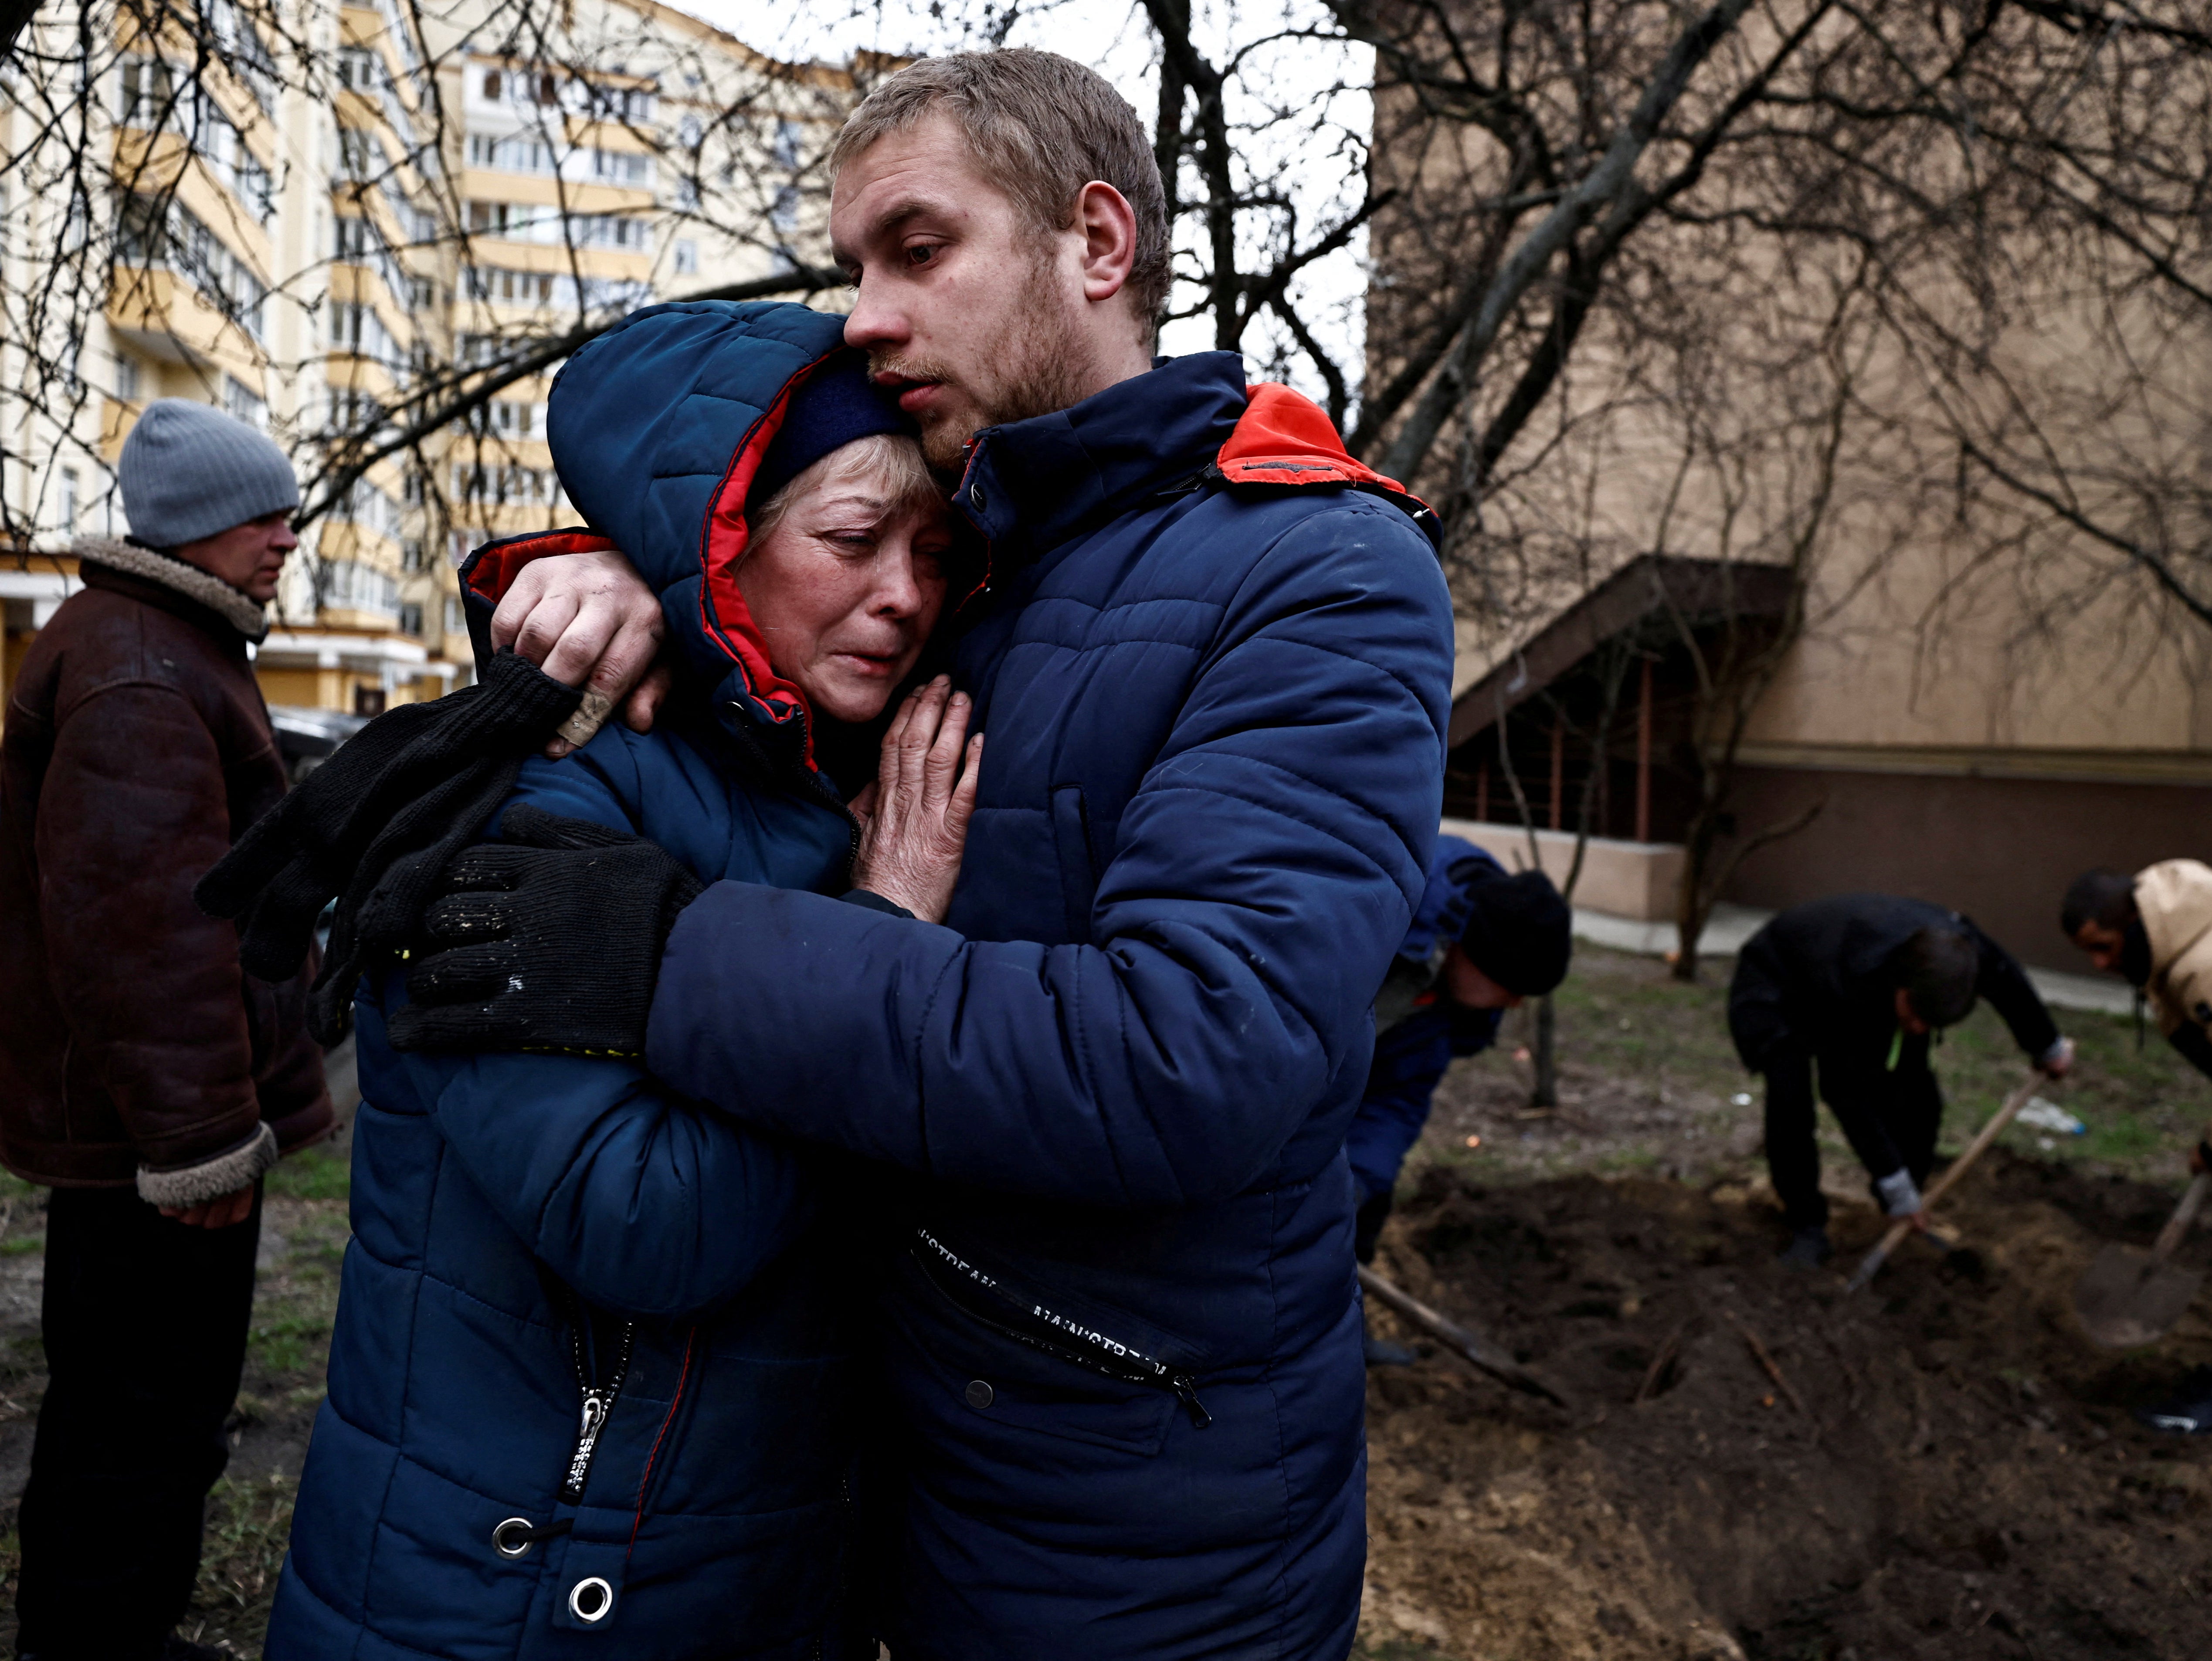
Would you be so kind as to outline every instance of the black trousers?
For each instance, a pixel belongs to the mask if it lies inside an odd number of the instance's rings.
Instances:
[[[258,1193],[247,1222],[211,1232],[165,1218],[130,1190],[55,1190],[48,1210],[41,1323],[50,1381],[38,1417],[29,1480],[20,1509],[19,1648],[46,1661],[133,1661],[154,1656],[186,1610],[199,1563],[204,1498],[228,1461],[223,1426],[238,1394],[250,1320],[261,1210]]]
[[[1818,1059],[1820,1090],[1869,1176],[1887,1174],[1901,1166],[1924,1188],[1934,1156],[1944,1109],[1940,1088],[1928,1062],[1929,1041],[1923,1036],[1905,1040],[1893,1071],[1875,1058],[1823,1055]],[[1767,1058],[1765,1142],[1771,1179],[1792,1230],[1826,1226],[1830,1207],[1820,1188],[1814,1083],[1814,1058],[1790,1043]]]

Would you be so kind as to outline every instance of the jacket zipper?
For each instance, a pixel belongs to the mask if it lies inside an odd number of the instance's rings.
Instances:
[[[568,1458],[560,1498],[566,1503],[581,1504],[586,1482],[599,1436],[625,1382],[634,1345],[635,1324],[625,1322],[621,1330],[617,1354],[609,1378],[595,1382],[586,1353],[586,1315],[580,1300],[572,1304],[572,1360],[581,1397],[578,1433]]]
[[[982,1325],[1030,1348],[1116,1381],[1166,1391],[1180,1401],[1195,1428],[1209,1428],[1212,1420],[1195,1393],[1194,1376],[1031,1300],[1018,1300],[995,1279],[959,1257],[925,1228],[919,1228],[910,1252],[927,1279],[962,1311]]]

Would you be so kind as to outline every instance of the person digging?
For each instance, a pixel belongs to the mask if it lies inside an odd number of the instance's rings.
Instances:
[[[2124,977],[2151,1008],[2168,1043],[2202,1073],[2212,1077],[2212,867],[2191,859],[2172,859],[2155,864],[2132,876],[2103,868],[2085,872],[2070,885],[2061,905],[2061,928],[2101,971]],[[2212,1368],[2198,1367],[2187,1375],[2167,1400],[2136,1411],[2138,1420],[2153,1428],[2180,1434],[2212,1434]],[[2209,1129],[2191,1151],[2187,1166],[2193,1176],[2212,1167],[2212,1129]]]
[[[1873,1197],[1887,1214],[1925,1226],[1921,1190],[1932,1164],[1944,1103],[1929,1059],[1936,1034],[1965,1019],[1980,998],[1988,998],[2039,1070],[2055,1079],[2069,1070],[2074,1055],[2018,961],[1963,916],[1923,901],[1871,893],[1826,897],[1782,912],[1753,936],[1740,954],[1728,1001],[1731,1037],[1746,1067],[1766,1078],[1765,1143],[1770,1173],[1792,1236],[1783,1259],[1809,1268],[1828,1258],[1827,1201],[1820,1188],[1813,1080],[1869,1175]]]
[[[1509,874],[1486,852],[1461,838],[1443,836],[1431,857],[1422,900],[1376,1002],[1376,1054],[1345,1146],[1360,1200],[1353,1234],[1357,1262],[1372,1263],[1403,1161],[1426,1125],[1434,1091],[1454,1058],[1477,1054],[1494,1043],[1504,1011],[1553,991],[1565,977],[1571,952],[1571,912],[1548,877],[1538,870]],[[1408,1365],[1417,1358],[1413,1349],[1367,1334],[1363,1337],[1367,1365]]]

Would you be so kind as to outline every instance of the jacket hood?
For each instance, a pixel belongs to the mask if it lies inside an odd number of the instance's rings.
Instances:
[[[653,306],[633,314],[580,349],[558,374],[549,397],[548,439],[562,487],[591,529],[506,539],[472,555],[463,577],[473,594],[495,603],[521,565],[546,554],[617,547],[659,595],[680,662],[717,704],[738,703],[770,729],[805,734],[808,708],[799,687],[776,675],[734,576],[747,548],[746,497],[797,385],[842,348],[843,318],[788,302],[694,301]]]
[[[1425,888],[1409,930],[1396,955],[1409,961],[1426,961],[1441,948],[1457,941],[1469,918],[1472,891],[1479,875],[1503,875],[1504,868],[1486,852],[1460,836],[1439,835],[1431,860]]]

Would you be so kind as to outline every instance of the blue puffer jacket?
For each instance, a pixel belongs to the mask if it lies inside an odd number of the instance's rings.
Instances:
[[[1394,491],[1346,458],[1320,411],[1279,387],[1248,390],[1235,355],[1178,359],[1062,412],[981,434],[956,501],[990,543],[993,576],[956,660],[989,737],[961,882],[945,928],[753,883],[720,882],[682,914],[664,958],[647,1060],[657,1076],[761,1125],[837,1144],[915,1173],[921,1222],[889,1272],[888,1364],[908,1468],[890,1641],[900,1661],[1343,1657],[1353,1635],[1364,1556],[1363,1369],[1350,1236],[1354,1194],[1341,1144],[1369,1068],[1371,1001],[1419,896],[1438,818],[1452,646],[1449,601],[1432,550]],[[673,527],[705,549],[705,605],[714,604],[714,482],[641,476],[619,448],[562,450],[563,431],[612,435],[686,419],[723,334],[748,326],[746,308],[689,306],[646,312],[576,355],[552,395],[556,453],[572,497],[625,549]],[[670,601],[672,618],[702,604],[697,582]]]
[[[1454,1058],[1479,1053],[1494,1042],[1502,1012],[1467,1009],[1442,996],[1433,982],[1409,1013],[1378,1034],[1366,1087],[1346,1140],[1347,1158],[1364,1198],[1392,1190],[1405,1158],[1425,1126],[1436,1087]],[[1397,956],[1406,967],[1432,975],[1467,924],[1471,886],[1478,875],[1503,870],[1487,852],[1459,837],[1440,836],[1430,863],[1426,888]]]
[[[317,1420],[265,1653],[274,1661],[494,1661],[585,1656],[641,1661],[846,1655],[850,1477],[856,1431],[866,1421],[855,1357],[866,1204],[852,1161],[782,1142],[667,1092],[631,1062],[553,1055],[402,1056],[385,1041],[397,974],[357,1005],[362,1103],[356,1124],[351,1221],[325,1403]],[[801,708],[731,658],[765,658],[741,609],[719,620],[733,642],[711,720],[695,695],[649,738],[611,724],[573,758],[527,762],[514,798],[659,841],[702,877],[839,894],[848,887],[852,826],[838,796],[806,765]],[[800,350],[741,354],[722,368],[766,401],[837,338],[838,320],[799,313]],[[559,535],[493,545],[474,564],[505,565],[576,540]],[[605,1406],[584,1464],[586,1385]],[[750,424],[723,424],[725,470]]]

